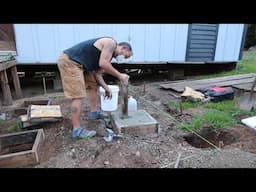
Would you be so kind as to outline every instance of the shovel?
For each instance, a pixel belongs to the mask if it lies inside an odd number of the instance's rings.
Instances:
[[[254,89],[256,85],[256,76],[255,78],[252,85],[249,95],[245,92],[243,94],[239,99],[238,104],[239,108],[244,110],[251,111],[253,106],[254,106],[255,100],[253,97]]]

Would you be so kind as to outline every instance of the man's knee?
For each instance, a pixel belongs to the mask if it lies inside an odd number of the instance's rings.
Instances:
[[[78,112],[78,108],[75,106],[71,106],[71,113],[77,113]]]

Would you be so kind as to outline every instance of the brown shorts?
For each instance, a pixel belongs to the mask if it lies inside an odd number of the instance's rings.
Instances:
[[[92,73],[88,72],[79,64],[69,59],[68,55],[66,54],[61,54],[59,57],[58,62],[58,66],[60,73],[61,76],[64,93],[65,96],[69,98],[82,98],[86,97],[86,89],[93,89],[98,87],[97,83]]]

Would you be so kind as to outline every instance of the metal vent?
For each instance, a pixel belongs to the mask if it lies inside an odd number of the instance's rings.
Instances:
[[[186,61],[202,62],[209,61],[214,61],[215,50],[216,46],[217,37],[218,29],[218,25],[216,24],[189,24],[188,35],[187,49],[186,56]]]

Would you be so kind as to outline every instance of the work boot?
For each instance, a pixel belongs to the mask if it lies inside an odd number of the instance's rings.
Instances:
[[[89,120],[104,119],[108,118],[108,116],[103,114],[98,111],[93,111],[95,112],[90,112],[88,115]]]
[[[79,128],[74,129],[72,133],[72,138],[75,139],[81,139],[90,138],[96,135],[96,131],[90,130],[92,131],[87,130],[83,128],[79,127]]]

